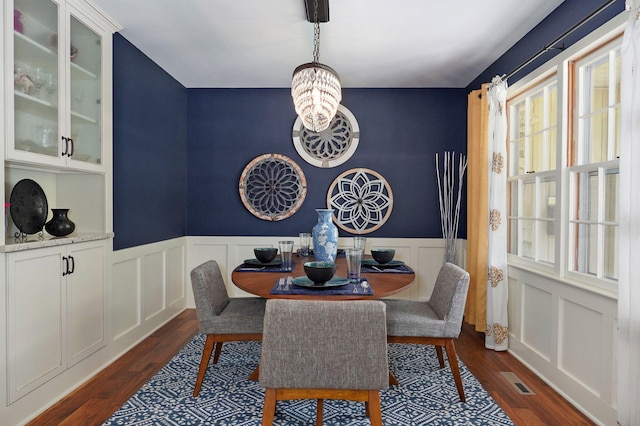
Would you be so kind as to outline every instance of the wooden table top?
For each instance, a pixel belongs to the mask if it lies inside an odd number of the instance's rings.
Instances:
[[[305,276],[303,265],[305,262],[314,260],[312,256],[307,258],[294,256],[295,267],[292,272],[233,271],[231,276],[232,280],[237,287],[247,292],[263,298],[303,299],[322,300],[342,300],[377,299],[397,294],[411,285],[415,277],[415,273],[374,272],[361,274],[368,281],[373,291],[373,295],[354,294],[344,295],[295,295],[274,295],[269,293],[279,278],[290,276],[296,277]],[[346,277],[346,259],[339,256],[336,260],[337,267],[335,276]]]

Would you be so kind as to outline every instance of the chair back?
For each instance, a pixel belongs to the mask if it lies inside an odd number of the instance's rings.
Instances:
[[[386,308],[384,302],[372,300],[348,301],[325,301],[270,299],[266,303],[259,373],[260,384],[267,388],[334,389],[373,390],[387,389],[389,380],[386,337]]]
[[[190,274],[197,316],[200,324],[207,322],[222,312],[229,302],[229,298],[224,281],[218,263],[214,260],[210,260],[198,266],[192,270]]]
[[[445,263],[440,270],[431,296],[427,303],[440,319],[445,321],[444,333],[442,337],[450,337],[457,338],[460,334],[469,284],[469,273],[463,269],[451,263]]]

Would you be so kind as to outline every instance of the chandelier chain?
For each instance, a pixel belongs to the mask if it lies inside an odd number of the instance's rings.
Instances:
[[[319,55],[320,33],[320,27],[318,19],[318,0],[315,0],[314,5],[314,37],[313,62],[315,63],[319,63]]]

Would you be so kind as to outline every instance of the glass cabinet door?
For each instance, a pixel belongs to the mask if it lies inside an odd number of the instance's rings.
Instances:
[[[14,146],[17,151],[31,152],[58,158],[59,134],[59,61],[57,44],[58,40],[59,6],[48,0],[16,0],[14,6]]]
[[[72,14],[70,18],[70,45],[68,49],[70,56],[69,68],[70,82],[70,128],[68,148],[63,154],[68,156],[72,160],[81,161],[94,164],[102,164],[101,123],[101,37]]]

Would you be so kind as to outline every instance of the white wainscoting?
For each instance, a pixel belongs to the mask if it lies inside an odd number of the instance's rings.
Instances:
[[[607,425],[616,425],[616,368],[615,364],[617,301],[611,298],[553,278],[511,266],[509,270],[509,351],[573,404],[597,423]]]
[[[298,249],[298,237],[206,237],[188,237],[187,259],[189,271],[203,262],[212,259],[218,262],[225,278],[228,291],[231,297],[246,297],[251,295],[236,287],[231,280],[231,273],[236,266],[240,264],[246,259],[254,258],[253,247],[268,246],[278,247],[278,240],[293,240],[295,244],[294,251]],[[403,292],[393,296],[395,298],[418,299],[428,299],[432,290],[439,270],[442,265],[444,256],[444,243],[442,239],[403,238],[367,238],[365,253],[369,253],[370,248],[374,246],[389,247],[397,249],[395,259],[404,261],[413,268],[416,274],[416,278],[412,286]],[[339,247],[352,247],[352,238],[339,238]],[[188,284],[187,307],[194,307],[192,291]]]
[[[187,238],[178,238],[116,251],[113,254],[113,310],[112,314],[113,324],[113,341],[120,347],[129,347],[144,338],[186,308],[186,278],[188,274],[186,267],[186,250]]]

